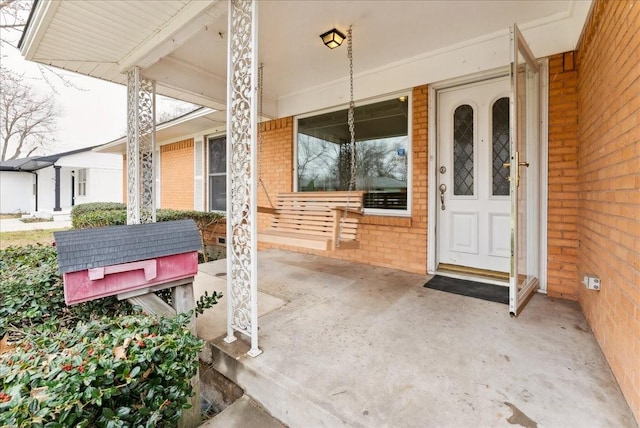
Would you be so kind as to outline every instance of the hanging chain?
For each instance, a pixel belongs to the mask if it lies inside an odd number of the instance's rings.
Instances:
[[[346,205],[339,226],[338,236],[336,242],[336,248],[340,247],[340,241],[343,229],[343,225],[346,221],[350,204],[351,195],[350,192],[356,188],[356,150],[355,129],[354,108],[355,110],[353,80],[353,60],[352,37],[352,26],[350,26],[347,35],[347,55],[349,62],[349,76],[350,98],[348,112],[348,124],[350,135],[350,179],[349,181]]]
[[[264,191],[268,200],[270,206],[273,208],[274,206],[272,202],[263,180],[262,172],[263,158],[263,132],[264,122],[261,121],[258,125],[258,180]],[[259,110],[258,108],[259,119],[262,120],[263,112],[263,63],[261,63],[258,69],[258,87],[259,93],[258,98]]]
[[[347,38],[348,44],[347,54],[349,62],[349,73],[350,95],[350,99],[348,113],[348,123],[350,135],[350,142],[351,148],[350,152],[351,156],[350,161],[350,178],[348,190],[355,190],[356,186],[356,149],[354,115],[355,104],[354,101],[353,76],[353,59],[352,36],[352,26],[350,26],[348,32]]]

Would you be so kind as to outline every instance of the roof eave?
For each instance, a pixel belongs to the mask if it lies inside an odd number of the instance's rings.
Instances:
[[[59,1],[41,0],[36,0],[33,5],[30,15],[18,45],[21,53],[26,60],[34,60],[35,52],[46,32],[46,30],[59,5]]]

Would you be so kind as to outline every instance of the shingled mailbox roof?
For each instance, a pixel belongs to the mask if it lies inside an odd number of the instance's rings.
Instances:
[[[57,248],[59,269],[60,273],[66,273],[162,257],[196,251],[201,248],[201,241],[199,232],[193,219],[174,221],[123,226],[115,226],[99,228],[54,232],[54,236]]]

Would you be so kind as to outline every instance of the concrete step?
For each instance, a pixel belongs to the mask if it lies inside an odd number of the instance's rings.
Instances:
[[[353,421],[346,421],[338,414],[330,403],[311,389],[270,368],[268,359],[263,354],[257,358],[252,358],[247,356],[250,346],[249,339],[237,333],[238,340],[230,344],[225,343],[222,336],[208,343],[206,351],[200,354],[205,363],[210,367],[226,377],[240,388],[279,422],[292,427],[327,427],[336,428],[354,426],[359,425]],[[244,425],[248,426],[261,426],[259,425]]]
[[[214,417],[203,423],[200,427],[213,428],[245,428],[249,427],[272,428],[285,428],[287,427],[270,415],[247,395],[244,395]]]

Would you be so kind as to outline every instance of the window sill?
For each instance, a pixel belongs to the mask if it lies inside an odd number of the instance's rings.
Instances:
[[[412,227],[412,218],[405,216],[391,216],[373,215],[365,213],[365,215],[361,218],[360,222],[361,224],[376,225],[386,226],[407,227]]]

